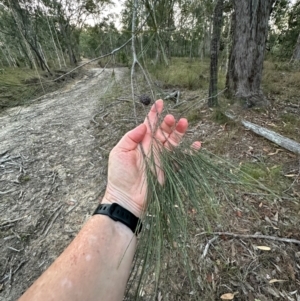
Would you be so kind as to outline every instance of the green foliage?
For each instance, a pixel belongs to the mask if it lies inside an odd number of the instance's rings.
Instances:
[[[242,165],[241,170],[248,174],[253,178],[257,180],[263,180],[267,175],[268,174],[267,171],[264,166],[258,165],[260,164],[250,163],[246,163]]]
[[[277,165],[273,166],[270,168],[265,165],[266,164],[260,163],[256,163],[246,162],[248,163],[243,163],[240,168],[240,170],[244,172],[247,176],[245,181],[248,181],[247,177],[249,176],[254,179],[263,182],[275,192],[280,193],[280,189],[282,188],[280,182],[285,182],[280,180],[282,176],[282,167]]]
[[[79,74],[76,71],[63,78],[59,81],[54,81],[52,80],[62,75],[62,73],[67,72],[67,68],[65,71],[53,72],[51,77],[47,72],[40,72],[38,73],[34,70],[27,68],[14,68],[10,67],[1,69],[0,76],[0,112],[5,108],[28,104],[33,99],[45,94],[49,92],[55,91],[67,83]]]
[[[232,123],[232,120],[227,117],[222,111],[223,110],[217,109],[215,109],[212,117],[214,121],[220,124],[231,123]]]
[[[195,90],[201,88],[208,88],[208,73],[209,67],[207,61],[194,60],[190,60],[186,58],[172,58],[169,67],[159,66],[150,66],[149,70],[158,80],[163,82],[166,87],[181,87],[186,88],[191,90]]]
[[[275,6],[272,12],[271,19],[275,25],[270,27],[269,45],[272,56],[279,60],[286,60],[291,58],[300,30],[300,1],[281,0],[275,2]]]
[[[45,0],[36,2],[35,1],[5,1],[0,7],[0,28],[2,28],[0,35],[1,42],[0,49],[0,61],[3,66],[18,67],[40,68],[51,73],[51,69],[66,67],[67,59],[71,65],[75,65],[80,59],[80,45],[83,49],[83,53],[91,56],[97,53],[102,53],[99,45],[104,33],[108,28],[116,32],[114,25],[109,20],[111,16],[101,18],[101,22],[85,32],[81,36],[84,20],[92,16],[97,20],[103,10],[112,1],[104,0],[72,1],[65,1],[61,2]],[[118,36],[114,35],[103,45],[108,45],[103,51],[110,48],[110,52],[117,42]],[[102,34],[97,35],[99,27]]]
[[[79,42],[80,52],[83,57],[92,58],[102,55],[106,53],[110,53],[112,50],[116,48],[125,41],[112,22],[103,21],[103,22],[97,24],[93,26],[86,25],[83,29],[80,34],[80,40]]]
[[[300,80],[300,69],[296,66],[292,66],[291,64],[278,62],[266,61],[265,60],[262,84],[263,89],[266,94],[275,95],[279,98],[293,103],[293,102],[298,103],[299,93],[298,88]]]
[[[38,92],[42,92],[42,87],[36,83],[34,84],[25,84],[26,81],[29,81],[33,78],[37,79],[36,74],[33,70],[29,69],[22,68],[5,68],[1,74],[0,72],[0,110],[7,107],[19,105],[26,103],[30,98]]]
[[[25,183],[29,181],[30,181],[31,177],[28,175],[22,175],[19,177],[19,181],[22,183]]]
[[[292,137],[295,133],[295,130],[300,128],[300,120],[298,116],[298,115],[285,112],[286,113],[281,114],[281,116],[280,116],[283,123],[282,129],[282,133]]]
[[[169,271],[182,271],[185,276],[185,291],[193,291],[193,297],[185,298],[181,296],[180,300],[213,300],[218,297],[206,279],[211,267],[209,261],[201,260],[201,254],[192,245],[191,240],[197,232],[213,232],[221,226],[222,231],[226,231],[230,226],[232,218],[230,214],[232,208],[242,208],[249,216],[256,217],[255,212],[244,196],[248,193],[264,194],[264,203],[279,197],[256,180],[263,180],[267,177],[273,179],[279,175],[280,169],[275,168],[269,172],[251,165],[237,167],[206,151],[191,151],[188,144],[184,143],[178,148],[160,153],[159,159],[165,174],[165,181],[163,186],[157,181],[156,166],[158,151],[153,149],[150,158],[145,164],[148,182],[148,188],[147,205],[143,231],[140,237],[135,260],[135,265],[129,282],[128,293],[130,300],[141,300],[141,291],[147,286],[147,296],[157,296],[159,288],[165,283],[176,283],[176,279],[180,276],[177,272],[173,274]],[[237,267],[229,265],[223,259],[219,264],[219,268],[229,279],[236,276]],[[172,288],[172,295],[180,295],[181,286]],[[216,249],[222,259],[223,249]],[[194,266],[200,264],[200,269]],[[195,263],[194,258],[198,258]]]
[[[186,117],[190,125],[192,125],[198,122],[200,118],[199,116],[199,112],[196,110],[194,110],[189,113],[188,114]]]
[[[116,56],[117,62],[118,62],[126,66],[130,65],[129,64],[129,60],[128,55],[124,52],[126,51],[119,51]]]

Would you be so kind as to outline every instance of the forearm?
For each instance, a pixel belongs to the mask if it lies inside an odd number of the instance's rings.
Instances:
[[[122,224],[102,215],[94,215],[86,224],[74,240],[60,256],[50,267],[30,288],[21,298],[19,301],[50,300],[86,300],[104,300],[109,301],[122,300],[124,295],[126,285],[129,275],[136,246],[136,237],[129,228]]]

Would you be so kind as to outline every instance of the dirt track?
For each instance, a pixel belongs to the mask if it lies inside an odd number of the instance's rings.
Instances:
[[[112,70],[90,69],[87,76],[63,90],[47,95],[40,101],[29,106],[11,109],[0,116],[0,242],[0,300],[16,300],[30,284],[44,271],[69,243],[95,208],[98,198],[104,190],[106,178],[106,165],[108,152],[113,142],[125,129],[107,131],[114,119],[104,107],[101,97],[110,90],[114,82],[121,80],[126,69],[114,69],[114,80],[112,80]],[[115,105],[113,109],[116,111],[119,106]],[[106,108],[113,107],[106,104]]]

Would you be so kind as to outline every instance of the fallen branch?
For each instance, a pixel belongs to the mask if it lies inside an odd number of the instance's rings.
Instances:
[[[52,214],[47,221],[44,226],[41,232],[42,234],[42,235],[46,236],[53,224],[55,220],[56,220],[60,213],[63,207],[63,204],[59,205],[56,209],[55,208]],[[51,222],[50,221],[53,216],[53,218]]]
[[[16,190],[15,189],[11,189],[11,190],[4,191],[0,191],[0,195],[4,195],[12,192]]]
[[[213,237],[213,238],[209,240],[204,249],[203,253],[201,257],[203,259],[205,258],[208,252],[209,248],[212,243],[218,239],[218,236],[217,236]]]
[[[9,224],[11,224],[15,222],[19,221],[25,218],[27,218],[27,215],[23,216],[23,217],[12,220],[10,220],[4,221],[1,225],[0,223],[0,227],[5,226]]]
[[[5,275],[0,281],[0,283],[3,283],[6,279],[10,279],[23,265],[28,261],[25,260],[21,262],[20,263],[17,268],[13,271],[11,270],[10,274],[9,275]]]
[[[180,96],[181,94],[179,90],[177,91],[175,91],[171,93],[164,97],[164,100],[168,100],[169,99],[175,102],[175,104],[178,104],[179,102]]]
[[[300,143],[297,142],[293,140],[283,136],[275,132],[245,120],[240,120],[243,126],[257,134],[265,138],[282,147],[294,153],[299,154],[300,154]],[[233,120],[234,120],[238,119],[236,117],[229,113],[225,113],[227,117]]]
[[[278,237],[274,236],[270,236],[257,234],[252,235],[238,234],[227,232],[214,232],[212,233],[204,232],[196,235],[197,236],[204,235],[206,234],[222,236],[230,236],[236,238],[243,238],[247,239],[251,238],[258,239],[263,239],[277,241],[283,242],[292,243],[300,245],[300,241],[295,239],[283,238]]]

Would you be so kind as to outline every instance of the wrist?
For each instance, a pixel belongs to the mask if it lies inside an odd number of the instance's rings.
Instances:
[[[102,203],[97,206],[97,207],[93,215],[104,215],[109,217],[113,220],[117,222],[120,222],[130,228],[133,233],[138,234],[140,233],[142,227],[141,220],[133,214],[131,212],[120,205],[116,203],[110,204],[106,203]]]
[[[116,203],[124,208],[129,211],[136,216],[136,217],[141,218],[142,215],[144,210],[143,206],[138,205],[138,203],[131,197],[120,191],[121,190],[111,189],[108,185],[104,196],[101,202],[101,203],[105,204],[103,203],[109,204]]]
[[[96,214],[91,217],[91,220],[100,225],[98,228],[102,227],[107,231],[108,235],[114,239],[118,236],[124,238],[125,241],[130,241],[135,237],[136,237],[133,233],[131,229],[124,224],[120,222],[117,222],[113,220],[108,216],[97,214]]]
[[[134,215],[139,218],[142,216],[142,211],[137,208],[136,207],[126,200],[122,199],[122,200],[113,196],[108,194],[104,196],[101,202],[103,204],[111,204],[116,203],[124,208],[130,212]]]

